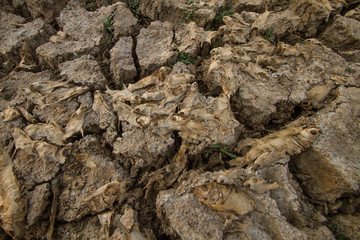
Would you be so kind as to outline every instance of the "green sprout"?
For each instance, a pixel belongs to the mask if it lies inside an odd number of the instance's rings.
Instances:
[[[114,42],[114,25],[113,27],[114,21],[115,11],[113,11],[110,15],[102,19],[102,21],[103,25],[106,30],[107,36],[107,43],[110,44]]]
[[[156,212],[156,208],[154,207],[150,207],[152,208],[149,208],[145,210],[145,214],[155,214]]]
[[[356,70],[350,67],[345,68],[345,71],[348,72],[352,73],[356,72]]]
[[[351,240],[345,236],[345,235],[338,231],[338,230],[333,223],[330,227],[330,230],[334,235],[336,239],[337,240]]]
[[[179,25],[183,25],[184,20],[186,24],[187,23],[193,20],[193,16],[195,12],[196,11],[200,8],[198,7],[194,7],[189,10],[186,10],[184,11],[185,15],[185,17],[180,19],[180,21]]]
[[[224,24],[223,19],[224,16],[229,16],[233,18],[235,18],[234,14],[233,16],[234,11],[235,10],[228,7],[226,7],[222,10],[216,15],[214,20],[212,24],[211,30],[215,31],[218,30],[219,27]]]
[[[193,3],[199,3],[199,0],[188,0],[186,4],[189,5]]]
[[[220,37],[216,37],[212,42],[212,47],[216,48],[222,46],[223,46],[223,36],[218,36]]]
[[[273,32],[273,28],[270,28],[267,33],[267,34],[263,36],[263,37],[271,43],[274,44],[274,40],[273,39],[271,36]]]
[[[214,151],[218,151],[219,153],[219,158],[221,161],[223,154],[225,154],[231,158],[234,159],[239,157],[236,155],[227,151],[228,147],[228,146],[217,145],[216,143],[216,145],[212,145],[205,151],[206,153],[206,159],[209,155],[210,154],[214,152]]]
[[[138,7],[139,9],[140,0],[128,0],[127,2],[129,7],[131,11],[134,15],[135,17],[139,19],[140,15],[139,11]]]
[[[185,54],[186,53],[180,52],[177,58],[176,62],[182,62],[187,65],[192,64],[196,62],[196,60],[190,57],[189,57]]]
[[[97,9],[97,5],[96,0],[87,0],[86,2],[85,9],[88,11],[95,11]]]
[[[125,87],[124,80],[122,79],[121,78],[118,84],[118,89],[125,89],[126,85]]]

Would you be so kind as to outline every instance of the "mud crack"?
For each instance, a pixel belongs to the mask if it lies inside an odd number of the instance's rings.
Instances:
[[[141,73],[141,69],[138,57],[136,51],[137,42],[137,38],[136,36],[132,36],[133,43],[132,48],[132,55],[135,67],[136,67],[136,79],[135,77],[134,82],[137,82],[140,78]]]

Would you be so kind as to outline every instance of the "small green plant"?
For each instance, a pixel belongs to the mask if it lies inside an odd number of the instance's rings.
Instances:
[[[333,223],[330,227],[330,230],[334,235],[336,239],[337,240],[351,240],[345,236],[345,235],[338,231],[338,230]]]
[[[212,24],[211,30],[215,31],[218,30],[219,27],[224,24],[223,19],[224,16],[229,16],[233,18],[235,18],[234,14],[233,16],[234,10],[234,9],[227,7],[226,7],[223,9],[216,15]]]
[[[150,208],[149,208],[145,210],[145,214],[155,214],[156,212],[156,208],[154,207]]]
[[[185,54],[186,53],[180,52],[177,58],[176,62],[182,62],[187,65],[192,64],[196,62],[196,60],[190,57],[189,57]]]
[[[185,17],[185,21],[187,22],[191,20],[192,20],[192,16],[194,15],[195,11],[196,11],[200,8],[198,7],[194,7],[192,8],[190,9],[192,10],[186,10],[185,12],[186,16]]]
[[[216,151],[220,152],[219,153],[219,157],[220,161],[222,159],[222,155],[225,154],[231,158],[234,159],[239,157],[236,155],[227,151],[228,147],[229,146],[216,145],[212,145],[208,148],[210,149],[205,150],[206,154],[206,158],[212,153]]]
[[[356,72],[356,70],[350,67],[346,67],[348,68],[345,68],[345,71],[352,73]]]
[[[110,15],[102,19],[102,21],[103,25],[106,30],[107,36],[107,44],[110,44],[114,42],[114,25],[113,27],[114,21],[115,11],[113,11]]]
[[[118,89],[122,89],[121,90],[125,89],[125,85],[123,79],[120,79],[119,83],[116,85],[118,85]]]
[[[85,4],[85,9],[88,11],[95,11],[97,9],[97,5],[96,0],[87,0]]]
[[[199,0],[188,0],[186,4],[189,5],[193,3],[199,3]]]
[[[223,36],[218,36],[220,37],[217,37],[213,40],[211,44],[213,48],[214,47],[215,48],[223,46]]]
[[[149,26],[151,22],[151,19],[141,14],[141,13],[139,9],[140,4],[140,0],[127,0],[127,3],[129,8],[135,17],[136,18],[138,19],[140,24],[144,26]]]
[[[273,31],[273,28],[270,28],[267,33],[267,34],[263,36],[263,37],[271,43],[274,44],[274,41],[271,35],[272,35]]]
[[[193,16],[195,12],[196,11],[200,8],[198,7],[194,7],[189,10],[186,10],[184,11],[185,15],[185,17],[180,19],[180,23],[179,24],[180,26],[183,25],[184,22],[187,23],[193,20]]]
[[[134,15],[135,17],[139,19],[140,15],[139,9],[137,8],[139,8],[140,0],[128,0],[127,2],[129,7],[131,11]]]

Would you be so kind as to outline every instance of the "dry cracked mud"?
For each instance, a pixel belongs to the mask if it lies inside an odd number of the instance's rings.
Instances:
[[[0,0],[0,239],[122,239],[127,240],[164,239],[360,239],[360,0],[352,0],[115,0]]]

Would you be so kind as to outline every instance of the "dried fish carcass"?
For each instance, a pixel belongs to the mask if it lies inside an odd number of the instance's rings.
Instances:
[[[293,127],[282,130],[276,132],[272,134],[268,135],[263,138],[259,139],[255,139],[252,141],[251,148],[246,154],[245,157],[241,157],[231,161],[230,164],[242,167],[246,164],[252,164],[252,163],[256,166],[264,167],[275,163],[281,159],[281,157],[284,157],[293,155],[298,154],[303,151],[310,146],[320,131],[316,128]],[[250,141],[246,139],[242,140],[238,143],[237,151],[240,152],[247,144],[243,144]]]
[[[26,204],[25,199],[21,197],[20,192],[20,187],[14,174],[12,169],[13,165],[9,155],[6,151],[2,151],[0,158],[0,214],[1,218],[0,225],[12,238],[17,239],[22,239],[25,232],[25,217],[27,213]]]
[[[210,182],[212,183],[207,183],[197,187],[194,191],[194,195],[198,200],[202,202],[206,205],[216,210],[225,212],[234,213],[240,215],[244,215],[254,210],[255,204],[253,200],[244,192],[240,191],[236,191],[235,188],[229,185],[225,185],[214,182]]]

